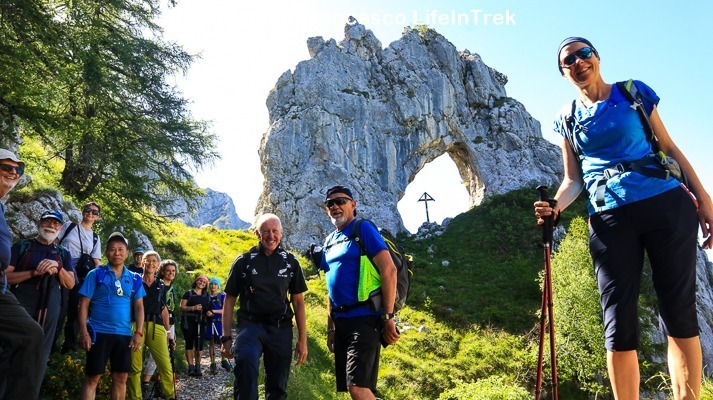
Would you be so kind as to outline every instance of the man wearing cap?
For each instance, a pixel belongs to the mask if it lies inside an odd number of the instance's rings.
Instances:
[[[68,251],[60,245],[54,243],[63,222],[63,215],[57,210],[43,212],[38,223],[38,234],[34,239],[24,240],[16,243],[12,246],[10,264],[6,271],[8,283],[20,303],[26,310],[42,327],[44,331],[44,342],[42,364],[40,368],[43,377],[52,346],[60,309],[60,286],[70,290],[75,284],[74,271],[71,264],[71,257]]]
[[[123,265],[128,255],[128,241],[120,232],[113,232],[107,240],[106,253],[108,263],[91,270],[87,275],[79,292],[81,297],[78,316],[81,347],[87,351],[85,372],[86,376],[82,387],[81,400],[93,400],[100,377],[104,374],[107,360],[111,363],[112,384],[111,395],[112,399],[124,399],[126,392],[126,381],[131,368],[131,351],[139,350],[144,333],[140,328],[132,332],[131,315],[132,305],[137,327],[143,327],[144,315],[143,298],[146,294],[143,285],[141,276],[130,271]]]
[[[133,262],[129,264],[128,269],[132,272],[143,275],[144,269],[142,266],[143,264],[142,262],[144,254],[147,253],[145,249],[141,247],[137,247],[134,251],[133,256]]]
[[[399,338],[393,318],[394,303],[396,291],[397,271],[386,245],[374,224],[365,223],[359,225],[360,230],[359,235],[367,254],[379,270],[381,282],[383,304],[382,309],[374,310],[365,302],[360,302],[357,293],[359,285],[361,250],[359,245],[354,239],[358,235],[353,231],[356,219],[356,203],[349,188],[340,185],[329,188],[326,194],[325,207],[332,223],[337,229],[325,239],[321,268],[324,268],[329,298],[328,305],[328,349],[335,354],[336,379],[338,392],[348,391],[352,399],[375,399],[381,343],[394,344]]]
[[[11,291],[7,290],[5,272],[10,263],[12,235],[5,219],[5,205],[0,202],[0,328],[0,342],[2,346],[0,353],[0,399],[38,399],[43,376],[41,370],[42,348],[44,334],[42,329],[19,302]],[[25,163],[7,149],[0,149],[0,198],[4,197],[9,191],[13,189],[24,172]]]
[[[83,206],[82,221],[78,224],[69,220],[64,224],[58,236],[60,245],[68,249],[73,259],[73,266],[77,276],[77,284],[73,290],[63,290],[65,298],[62,303],[67,305],[61,314],[58,329],[55,335],[55,340],[59,337],[59,333],[66,314],[66,321],[64,325],[64,341],[61,347],[61,353],[77,350],[77,310],[80,297],[78,291],[87,273],[101,263],[101,242],[98,236],[92,229],[93,225],[99,218],[101,208],[96,202],[89,202]]]
[[[306,319],[303,294],[307,289],[303,272],[296,258],[281,246],[282,224],[275,214],[262,214],[256,222],[256,233],[260,241],[258,245],[237,258],[233,264],[225,288],[226,297],[223,306],[223,332],[221,349],[224,356],[235,358],[234,399],[258,399],[258,369],[260,357],[264,356],[265,376],[265,395],[267,399],[285,400],[292,356],[292,320],[294,315],[298,331],[298,338],[294,351],[296,365],[301,365],[307,358]],[[232,334],[232,319],[235,302],[239,296],[240,301],[237,313],[238,324],[234,346]]]

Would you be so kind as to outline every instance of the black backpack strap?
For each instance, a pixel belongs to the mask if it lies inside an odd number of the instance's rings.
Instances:
[[[93,232],[93,243],[91,252],[89,253],[91,257],[91,254],[96,246],[99,240],[99,237],[97,233]]]
[[[72,221],[66,230],[62,237],[58,242],[60,245],[71,231],[73,229],[78,226],[77,225],[77,224],[73,222]],[[80,239],[80,247],[81,245],[81,237]]]
[[[627,81],[621,81],[616,83],[617,87],[624,96],[632,105],[631,107],[637,111],[648,140],[651,144],[653,152],[656,153],[660,150],[658,144],[658,139],[655,134],[648,115],[644,106],[642,93],[638,89],[632,78]]]
[[[572,101],[571,110],[568,114],[564,115],[562,121],[562,125],[564,129],[565,137],[570,147],[577,158],[580,164],[583,157],[581,150],[577,144],[574,131],[577,122],[575,117],[576,103],[576,99]]]

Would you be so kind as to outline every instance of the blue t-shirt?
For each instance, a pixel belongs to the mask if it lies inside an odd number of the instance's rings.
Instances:
[[[137,285],[138,289],[134,291],[134,275],[138,277],[139,282],[142,282],[141,277],[124,267],[121,277],[117,280],[113,270],[106,264],[92,270],[88,273],[80,290],[79,294],[90,299],[90,308],[88,322],[97,333],[114,334],[132,336],[131,317],[132,301],[142,298],[146,295],[143,284]],[[97,282],[97,274],[103,278],[101,282]],[[119,295],[119,284],[123,293]]]
[[[323,259],[321,264],[325,272],[326,282],[331,304],[336,307],[358,303],[358,290],[361,252],[359,245],[348,237],[357,237],[352,232],[357,219],[355,219],[343,229],[336,231],[328,236],[324,245]],[[374,225],[370,223],[361,223],[360,227],[362,240],[368,255],[372,257],[384,250],[388,249],[380,234]],[[367,304],[345,312],[335,312],[335,318],[364,316],[381,314],[381,311],[372,312]]]
[[[5,216],[5,205],[2,203],[0,203],[0,271],[4,271],[9,265],[11,254],[12,235],[7,224]]]
[[[613,85],[610,96],[607,100],[596,103],[590,107],[584,106],[581,101],[577,101],[574,115],[576,122],[574,126],[574,136],[584,156],[581,162],[583,182],[589,194],[588,208],[590,215],[652,197],[679,186],[680,182],[672,178],[665,180],[653,177],[648,177],[631,170],[614,176],[607,181],[604,197],[604,206],[600,207],[596,206],[596,181],[603,176],[603,171],[619,163],[636,161],[652,153],[652,148],[637,112],[616,85]],[[633,81],[642,96],[644,107],[648,115],[652,114],[654,106],[658,104],[659,98],[651,88],[639,81]],[[563,108],[554,123],[554,131],[565,137],[564,116],[571,112],[571,102]]]

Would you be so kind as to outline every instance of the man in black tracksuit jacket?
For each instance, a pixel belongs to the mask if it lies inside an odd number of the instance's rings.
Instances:
[[[294,353],[297,365],[303,364],[307,355],[305,306],[303,294],[307,289],[303,273],[297,260],[281,246],[282,224],[275,214],[262,214],[256,224],[256,233],[260,241],[259,245],[237,258],[233,264],[225,289],[226,297],[223,306],[223,331],[221,351],[225,357],[235,357],[235,368],[234,399],[253,400],[258,399],[258,369],[260,357],[264,352],[265,377],[265,394],[268,399],[285,400],[291,360],[292,320],[294,314],[299,334]],[[239,301],[237,333],[234,343],[231,335],[233,310],[237,297]]]

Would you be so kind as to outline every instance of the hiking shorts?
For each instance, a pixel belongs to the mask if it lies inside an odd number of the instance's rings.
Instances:
[[[112,373],[116,373],[130,372],[132,351],[129,346],[133,337],[124,335],[96,333],[96,340],[87,353],[85,373],[89,376],[100,375],[104,374],[107,361],[110,361]]]
[[[653,283],[658,301],[659,315],[666,335],[675,338],[691,338],[699,335],[696,308],[696,262],[698,221],[696,207],[686,188],[678,187],[653,197],[595,214],[590,217],[590,248],[601,297],[607,350],[614,351],[636,350],[639,342],[638,300],[645,250],[648,255],[651,266]]]
[[[335,326],[335,341],[334,345],[337,392],[346,392],[349,386],[354,386],[368,388],[375,393],[378,375],[382,328],[380,315],[349,318],[339,318],[334,320]]]

